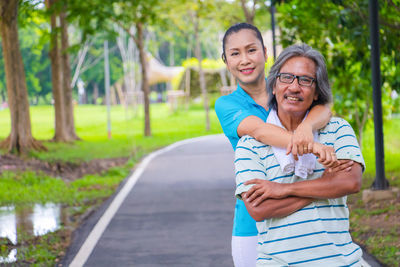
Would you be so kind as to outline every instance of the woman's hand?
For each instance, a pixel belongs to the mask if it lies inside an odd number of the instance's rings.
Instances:
[[[339,162],[337,159],[335,151],[333,147],[314,142],[313,144],[312,153],[318,157],[318,162],[322,164],[326,168],[335,168],[338,164],[339,166]]]
[[[265,180],[259,179],[253,179],[246,182],[245,181],[245,185],[254,184],[245,194],[245,196],[250,203],[255,207],[257,206],[265,200],[269,198],[279,199],[283,198],[287,196],[284,190],[285,186],[282,184]]]
[[[287,147],[287,154],[292,153],[293,156],[295,160],[298,160],[298,155],[301,156],[304,154],[311,153],[313,148],[314,139],[311,125],[303,121],[297,128],[294,133],[293,133],[291,142]]]

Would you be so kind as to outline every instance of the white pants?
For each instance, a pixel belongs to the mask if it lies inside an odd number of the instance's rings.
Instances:
[[[256,267],[257,253],[258,236],[232,236],[232,244],[231,242],[232,250],[232,254],[234,265],[236,267]]]

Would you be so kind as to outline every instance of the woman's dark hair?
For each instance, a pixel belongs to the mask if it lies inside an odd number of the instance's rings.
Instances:
[[[225,33],[222,43],[222,54],[221,56],[223,61],[226,62],[225,46],[227,38],[231,35],[231,34],[236,33],[244,29],[246,29],[254,31],[258,40],[261,42],[263,50],[264,52],[264,44],[262,36],[260,32],[257,27],[248,23],[237,23],[239,24],[232,25]]]
[[[277,110],[277,103],[275,95],[273,94],[273,90],[279,73],[284,64],[290,59],[294,57],[303,57],[307,58],[311,60],[315,63],[316,67],[316,92],[318,95],[318,99],[314,100],[310,108],[316,105],[321,104],[326,104],[332,102],[332,94],[331,89],[329,83],[327,70],[325,60],[322,54],[308,45],[303,43],[304,44],[296,44],[289,47],[283,50],[271,68],[267,80],[267,92],[269,96],[269,101],[268,106]]]

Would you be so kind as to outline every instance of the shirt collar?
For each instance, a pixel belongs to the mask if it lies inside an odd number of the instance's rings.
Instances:
[[[259,106],[251,97],[247,92],[240,87],[239,83],[237,84],[237,88],[236,92],[237,91],[239,95],[243,96],[246,101],[250,104],[254,105]]]

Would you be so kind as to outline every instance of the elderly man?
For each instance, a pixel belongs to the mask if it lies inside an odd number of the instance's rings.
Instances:
[[[314,145],[312,153],[301,156],[297,161],[278,148],[265,145],[248,136],[243,136],[237,145],[235,163],[237,188],[235,193],[238,198],[243,199],[250,215],[257,221],[258,237],[258,253],[257,266],[360,266],[362,252],[359,246],[352,241],[349,231],[349,212],[346,203],[346,195],[360,191],[362,173],[365,164],[353,129],[345,120],[333,117],[326,126],[314,135]],[[271,69],[267,82],[267,87],[271,112],[267,121],[285,128],[290,131],[295,131],[313,105],[329,103],[332,97],[324,57],[306,44],[291,46],[283,51]],[[334,173],[326,170],[322,164],[327,156],[321,146],[330,146],[342,164],[353,165],[348,168]]]

